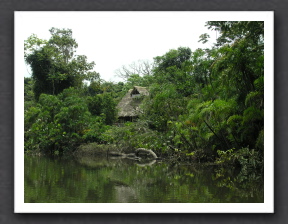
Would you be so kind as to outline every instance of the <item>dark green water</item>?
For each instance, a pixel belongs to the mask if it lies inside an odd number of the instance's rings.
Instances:
[[[226,170],[219,167],[198,165],[192,166],[163,163],[155,163],[150,165],[144,166],[128,159],[115,159],[83,157],[78,159],[53,157],[55,158],[25,156],[25,203],[162,203],[160,202],[170,203],[264,203],[263,179],[254,173],[245,173],[231,169]]]

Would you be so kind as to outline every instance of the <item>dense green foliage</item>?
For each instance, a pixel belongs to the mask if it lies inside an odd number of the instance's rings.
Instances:
[[[74,55],[78,46],[76,42],[72,37],[72,30],[68,29],[62,29],[50,28],[51,38],[47,41],[40,40],[34,35],[33,35],[25,41],[25,61],[31,66],[32,72],[32,77],[34,81],[34,90],[36,101],[42,93],[54,95],[60,93],[65,89],[70,87],[81,88],[83,85],[83,80],[93,80],[99,78],[99,74],[95,72],[91,71],[95,64],[94,62],[88,63],[87,61],[87,57],[83,55]],[[40,48],[32,48],[41,45],[45,45]],[[28,51],[32,51],[31,54],[27,53]]]
[[[106,118],[104,114],[99,116],[91,116],[91,113],[85,101],[79,97],[79,93],[72,88],[70,88],[65,90],[57,96],[41,94],[39,101],[35,106],[30,107],[28,111],[25,114],[25,150],[38,150],[49,153],[69,151],[73,151],[75,147],[84,142],[97,141],[101,142],[101,133],[107,129],[107,125],[104,123]]]
[[[264,22],[207,22],[207,28],[217,30],[220,34],[215,45],[209,49],[198,49],[194,51],[186,47],[170,50],[164,55],[155,57],[153,65],[145,62],[130,67],[124,67],[120,75],[125,78],[124,82],[115,83],[102,81],[99,74],[92,71],[95,62],[88,63],[85,56],[74,55],[78,45],[72,37],[72,30],[50,29],[51,37],[48,41],[40,40],[35,36],[31,36],[25,43],[25,60],[31,66],[33,74],[31,79],[25,79],[25,150],[38,150],[52,153],[73,150],[79,144],[91,142],[115,144],[122,148],[132,149],[139,147],[151,148],[164,157],[171,156],[175,159],[189,161],[207,161],[225,164],[240,165],[247,168],[263,166],[264,132]],[[117,110],[116,105],[129,89],[136,85],[149,87],[149,96],[145,97],[142,106],[143,112],[137,122],[126,124],[122,127],[115,126]],[[199,40],[205,43],[209,40],[209,35],[203,33]],[[84,85],[83,80],[91,80],[90,85]]]

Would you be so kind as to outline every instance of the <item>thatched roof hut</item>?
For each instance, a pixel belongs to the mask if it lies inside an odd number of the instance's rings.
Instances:
[[[140,111],[140,104],[142,103],[143,97],[149,95],[149,93],[146,87],[134,86],[134,88],[129,90],[119,103],[118,102],[117,108],[119,112],[118,113],[118,118],[122,118],[124,119],[136,117],[139,115]]]

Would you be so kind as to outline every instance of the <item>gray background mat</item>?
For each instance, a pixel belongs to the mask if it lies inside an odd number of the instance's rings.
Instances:
[[[288,74],[287,70],[288,34],[288,19],[287,15],[288,1],[284,0],[209,0],[202,1],[198,0],[108,0],[42,0],[0,0],[0,103],[1,107],[0,116],[0,223],[52,223],[56,224],[61,223],[131,223],[135,224],[140,223],[214,223],[228,224],[239,223],[243,224],[248,223],[287,223],[288,199],[287,193],[288,185],[288,172],[286,160],[288,156],[288,150],[286,146],[288,137],[287,124],[287,118]],[[14,11],[87,11],[120,11],[124,10],[145,11],[215,11],[275,11],[275,82],[274,86],[275,112],[274,117],[275,135],[275,214],[14,214],[14,139],[13,135],[14,129],[14,35]]]

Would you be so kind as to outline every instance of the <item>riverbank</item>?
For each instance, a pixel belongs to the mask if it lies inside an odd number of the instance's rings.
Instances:
[[[115,151],[115,150],[119,151],[119,149],[114,145],[110,145],[93,143],[89,143],[87,144],[83,144],[78,147],[73,153],[74,156],[105,156],[110,151]]]
[[[79,158],[95,158],[100,157],[98,158],[108,157],[113,159],[117,158],[118,159],[141,160],[149,161],[156,160],[159,162],[164,161],[170,163],[175,163],[179,164],[192,165],[199,164],[209,166],[219,166],[220,164],[213,162],[208,162],[190,161],[189,159],[181,158],[177,156],[161,154],[156,151],[151,151],[155,156],[148,155],[144,152],[137,154],[137,149],[133,150],[124,149],[120,148],[115,145],[109,145],[93,143],[87,143],[89,144],[84,144],[80,146],[73,152],[73,156]],[[149,151],[149,149],[143,149]]]

